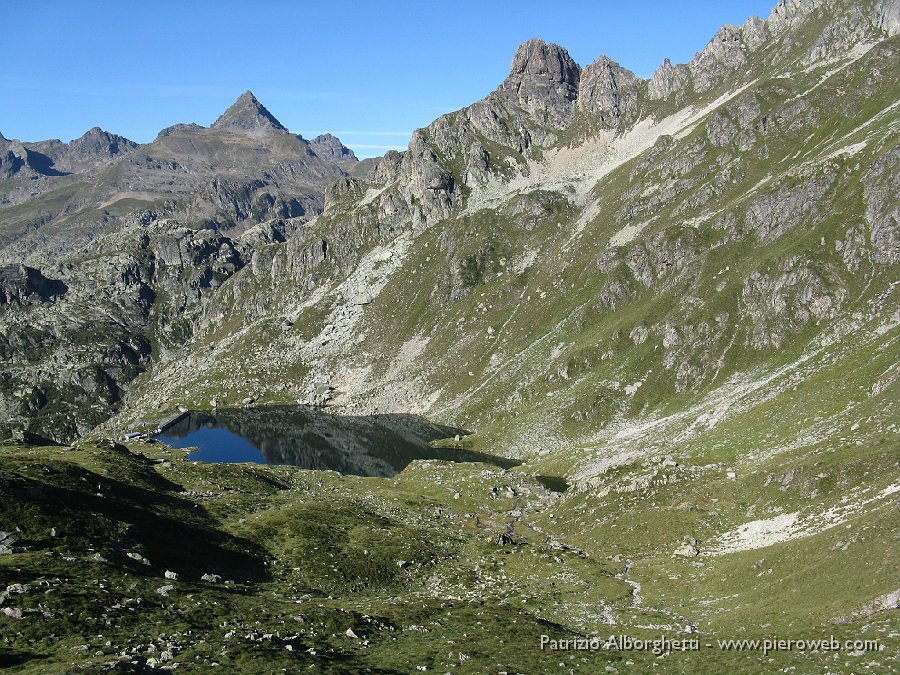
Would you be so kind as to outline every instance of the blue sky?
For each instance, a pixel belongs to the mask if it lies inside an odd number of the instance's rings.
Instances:
[[[483,97],[504,80],[517,45],[531,36],[562,44],[582,66],[605,54],[646,78],[666,56],[677,62],[688,62],[723,23],[741,23],[754,14],[766,18],[775,0],[693,0],[684,2],[651,0],[576,2],[461,0],[450,2],[233,2],[229,1],[67,2],[13,1],[3,6],[4,44],[0,68],[0,133],[20,140],[73,139],[95,125],[143,143],[152,140],[160,129],[178,122],[210,124],[247,88],[288,128],[308,138],[330,130],[362,157],[379,155],[391,148],[404,149],[411,130]]]

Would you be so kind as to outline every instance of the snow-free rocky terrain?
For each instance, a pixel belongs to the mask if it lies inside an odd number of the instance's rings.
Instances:
[[[898,0],[780,0],[768,18],[722,28],[688,65],[666,62],[646,81],[604,56],[582,68],[559,46],[529,39],[515,53],[508,77],[490,95],[415,132],[406,151],[362,162],[330,134],[309,141],[287,131],[248,91],[213,126],[175,125],[144,146],[96,128],[71,143],[0,140],[0,406],[5,421],[0,455],[0,664],[26,673],[123,670],[377,672],[893,672],[900,668],[900,413],[900,36]],[[332,428],[334,445],[354,449],[358,430],[391,429],[407,444],[464,452],[475,461],[414,460],[394,475],[368,478],[287,466],[202,464],[156,441],[116,442],[125,431],[150,429],[181,406],[196,410],[321,403],[307,412],[315,429]],[[699,640],[700,651],[549,650],[541,641],[612,635]],[[836,636],[840,649],[719,650],[722,639],[819,639]],[[878,640],[867,650],[844,640]]]

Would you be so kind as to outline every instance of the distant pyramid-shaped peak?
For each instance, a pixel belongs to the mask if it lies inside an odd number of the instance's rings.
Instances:
[[[94,145],[107,143],[116,138],[115,135],[105,131],[99,127],[93,127],[81,136],[71,141],[71,144],[82,145]]]
[[[221,115],[211,127],[217,129],[251,131],[275,129],[280,130],[286,130],[284,126],[262,105],[250,91],[246,91],[238,98],[236,102]]]

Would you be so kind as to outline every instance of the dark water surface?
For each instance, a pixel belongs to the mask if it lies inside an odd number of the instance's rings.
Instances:
[[[222,410],[208,413],[193,412],[158,436],[159,440],[175,448],[199,448],[189,454],[189,459],[215,463],[246,462],[295,465],[311,469],[332,470],[347,474],[366,476],[392,476],[403,470],[411,461],[419,459],[440,459],[458,462],[486,462],[507,468],[517,465],[516,461],[456,448],[433,448],[430,441],[466,434],[464,430],[433,424],[416,415],[392,414],[364,416],[341,416],[302,406],[280,408],[275,406],[237,410]]]

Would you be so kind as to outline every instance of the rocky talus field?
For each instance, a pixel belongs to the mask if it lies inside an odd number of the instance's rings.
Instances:
[[[689,64],[664,63],[646,80],[604,56],[583,68],[560,46],[530,39],[515,52],[508,77],[487,97],[415,131],[406,151],[360,161],[330,133],[308,140],[290,132],[248,91],[210,127],[177,123],[144,145],[96,128],[70,143],[0,139],[0,665],[20,673],[133,671],[543,673],[649,672],[876,673],[900,671],[900,6],[897,0],[780,0],[767,18],[721,28]],[[300,409],[324,447],[354,457],[341,472],[280,464],[202,463],[152,437],[123,440],[126,432],[149,432],[180,411],[230,411],[240,420],[287,407]],[[264,432],[274,462],[298,456],[296,440],[274,424]],[[416,455],[398,465],[365,455],[369,441]]]

